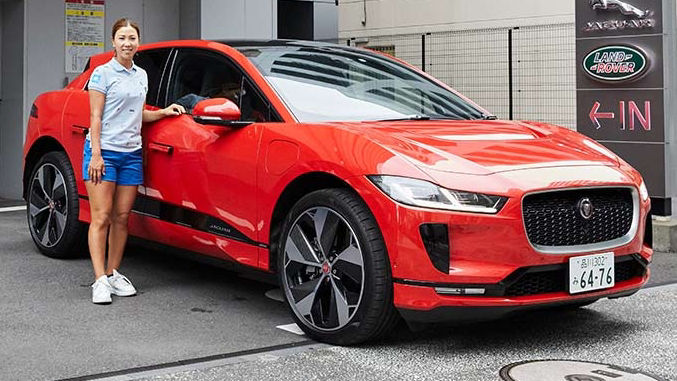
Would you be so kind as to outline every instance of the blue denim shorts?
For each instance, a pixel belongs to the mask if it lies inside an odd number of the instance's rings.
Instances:
[[[143,183],[142,148],[132,152],[120,152],[109,150],[101,150],[103,161],[104,159],[105,173],[102,177],[102,180],[116,183],[118,185],[139,185]],[[90,141],[86,139],[84,147],[84,154],[82,167],[83,177],[85,181],[89,181],[88,168],[92,154]]]

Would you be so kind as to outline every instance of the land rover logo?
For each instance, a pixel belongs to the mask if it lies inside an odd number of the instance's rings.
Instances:
[[[607,82],[616,82],[630,80],[644,73],[648,62],[646,55],[638,49],[627,46],[605,46],[596,49],[587,54],[583,61],[583,66],[584,70],[588,75],[597,80]]]
[[[587,198],[582,198],[578,203],[578,207],[580,214],[583,218],[587,220],[588,219],[592,216],[593,212],[593,206],[589,198],[585,197]]]

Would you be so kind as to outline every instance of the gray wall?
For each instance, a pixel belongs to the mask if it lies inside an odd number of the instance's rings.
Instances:
[[[160,41],[180,39],[179,27],[180,29],[180,0],[174,0],[168,1],[166,0],[143,0],[143,17],[142,21],[143,28],[142,43]]]
[[[200,39],[200,0],[180,0],[180,39]]]
[[[24,69],[23,39],[24,23],[24,5],[22,0],[6,1],[0,3],[2,21],[1,34],[4,39],[0,55],[2,81],[0,111],[0,179],[0,197],[7,198],[16,198],[21,195],[21,169],[23,140],[23,119],[21,111],[24,107],[23,87]]]
[[[202,0],[200,21],[201,39],[240,39],[244,38],[259,39],[272,39],[277,37],[277,0]]]
[[[42,92],[63,88],[66,76],[64,66],[65,57],[64,46],[65,25],[64,16],[64,2],[48,0],[24,0],[26,20],[26,42],[24,46],[26,64],[24,74],[25,92],[26,96],[24,104],[21,125],[25,134],[27,120],[33,100]],[[4,73],[3,78],[7,79]],[[8,42],[9,38],[4,41]]]
[[[334,4],[336,3],[316,2],[314,4],[314,39],[319,40],[335,42],[338,40],[338,7]]]

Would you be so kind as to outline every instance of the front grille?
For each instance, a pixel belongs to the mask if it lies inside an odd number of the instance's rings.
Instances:
[[[565,270],[556,271],[550,271],[530,273],[525,274],[516,282],[507,289],[505,295],[508,296],[518,296],[539,294],[564,291],[566,272]]]
[[[561,264],[527,268],[518,270],[506,279],[506,283],[505,296],[519,296],[568,291],[568,264]],[[617,257],[615,261],[614,272],[615,282],[617,283],[628,280],[639,276],[643,276],[646,270],[640,258],[636,255]]]
[[[627,188],[585,188],[581,189],[532,194],[525,196],[523,200],[523,215],[527,236],[533,245],[550,247],[573,246],[598,243],[612,240],[623,237],[630,231],[633,220],[633,198],[631,190]],[[580,204],[586,197],[592,206],[591,216],[587,219],[583,217]]]

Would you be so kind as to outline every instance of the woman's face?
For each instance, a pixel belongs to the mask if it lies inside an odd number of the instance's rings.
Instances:
[[[139,39],[138,34],[134,28],[130,26],[127,26],[120,28],[116,31],[115,36],[112,42],[117,56],[118,57],[124,60],[131,60],[136,52],[139,44]]]

